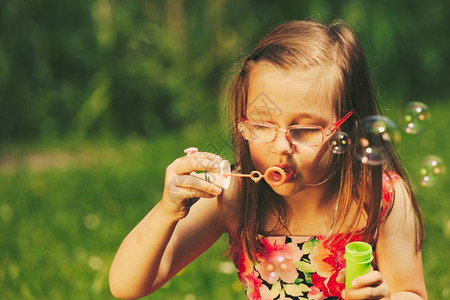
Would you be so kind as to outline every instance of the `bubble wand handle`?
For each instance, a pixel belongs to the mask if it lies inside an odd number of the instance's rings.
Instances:
[[[286,175],[285,171],[281,168],[276,166],[270,167],[262,174],[258,170],[253,171],[249,174],[239,174],[231,173],[230,163],[226,160],[224,160],[219,164],[220,171],[215,173],[206,171],[204,174],[204,179],[209,182],[213,182],[220,187],[226,190],[230,184],[230,176],[239,177],[246,177],[252,179],[255,183],[259,182],[263,177],[268,184],[274,187],[280,186],[284,183],[286,179]],[[196,147],[190,147],[184,150],[185,154],[188,160],[192,154],[193,154],[199,151]]]
[[[352,242],[346,245],[344,257],[346,261],[346,271],[345,288],[352,288],[352,282],[355,278],[366,274],[371,271],[371,263],[373,259],[372,246],[364,242],[358,241],[356,242]]]
[[[224,174],[225,177],[231,176],[236,177],[248,178],[252,179],[255,183],[259,182],[263,177],[264,179],[264,175],[263,175],[258,171],[253,171],[249,174],[244,174],[232,173]]]
[[[279,167],[273,166],[274,167],[269,167],[264,173],[264,175],[260,173],[260,172],[256,170],[251,172],[250,174],[228,173],[222,174],[226,177],[230,176],[239,177],[249,178],[253,180],[255,183],[259,182],[263,177],[269,185],[274,186],[279,186],[283,184],[286,178],[286,174],[284,170]],[[273,174],[277,174],[276,178],[279,180],[277,180],[273,179]]]

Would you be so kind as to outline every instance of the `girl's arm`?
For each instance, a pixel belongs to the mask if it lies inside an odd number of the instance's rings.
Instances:
[[[423,266],[422,262],[421,251],[415,251],[416,247],[417,226],[415,213],[408,193],[403,182],[399,180],[394,187],[395,191],[394,195],[395,199],[391,213],[380,228],[380,234],[377,246],[376,252],[379,268],[389,286],[392,295],[392,299],[427,299],[427,294],[423,272]]]
[[[216,196],[221,192],[214,185],[203,180],[199,180],[190,173],[194,170],[206,170],[213,171],[216,164],[220,158],[202,153],[196,153],[189,159],[184,157],[177,160],[167,168],[164,192],[161,200],[125,238],[117,252],[110,270],[110,288],[113,295],[119,298],[132,299],[142,297],[158,289],[179,271],[213,244],[226,230],[225,222],[227,205],[223,205],[222,209]],[[200,199],[190,208],[188,199],[194,197],[205,197]]]
[[[415,251],[416,247],[415,238],[417,234],[416,219],[410,198],[403,183],[400,179],[395,186],[395,200],[390,214],[380,227],[379,238],[376,247],[376,257],[379,268],[379,272],[375,271],[354,280],[354,289],[345,290],[343,296],[347,299],[428,299],[423,273],[421,251]]]

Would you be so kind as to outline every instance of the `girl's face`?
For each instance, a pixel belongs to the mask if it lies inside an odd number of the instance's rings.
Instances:
[[[267,63],[258,63],[253,68],[250,75],[246,116],[249,121],[270,123],[279,128],[285,129],[293,125],[313,125],[320,126],[325,129],[335,122],[334,106],[332,99],[332,89],[331,84],[322,84],[327,81],[314,72],[290,71],[282,71]],[[285,184],[273,188],[277,193],[283,196],[292,196],[310,186],[321,182],[330,175],[330,166],[332,155],[326,140],[320,146],[302,146],[293,144],[289,140],[284,130],[278,131],[275,139],[270,142],[255,142],[249,141],[250,152],[253,163],[257,170],[264,174],[266,169],[272,166],[279,166],[287,172],[287,178]]]

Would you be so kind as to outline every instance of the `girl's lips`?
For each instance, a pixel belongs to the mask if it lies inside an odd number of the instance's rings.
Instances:
[[[282,169],[286,174],[285,184],[286,183],[292,181],[295,177],[295,170],[292,166],[285,164],[276,165],[276,166]],[[273,174],[274,180],[281,180],[281,175],[277,174]]]

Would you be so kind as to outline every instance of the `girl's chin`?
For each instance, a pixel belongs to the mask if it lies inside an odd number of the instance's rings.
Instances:
[[[297,177],[297,178],[294,179],[283,184],[279,186],[271,186],[271,187],[275,192],[281,196],[288,196],[293,195],[300,192],[312,187],[318,187],[328,181],[328,180],[321,179],[317,178],[318,179],[311,180],[307,183]]]
[[[287,182],[279,186],[274,187],[273,185],[272,188],[275,192],[281,196],[288,196],[293,195],[303,190],[304,188],[304,186],[300,184],[291,182]]]

